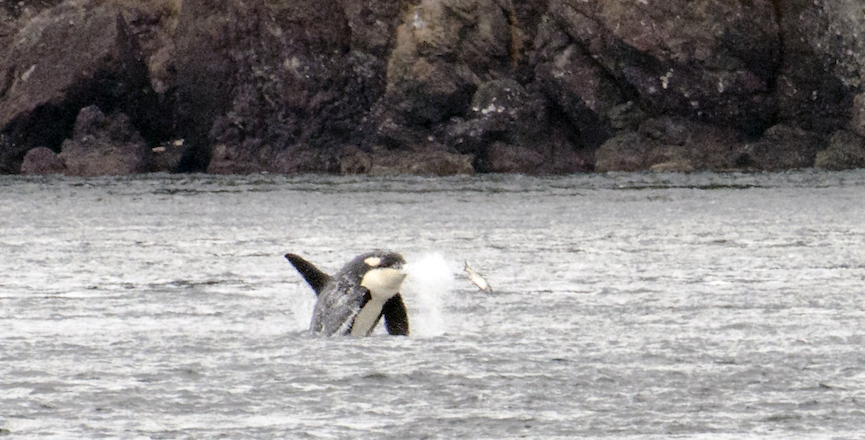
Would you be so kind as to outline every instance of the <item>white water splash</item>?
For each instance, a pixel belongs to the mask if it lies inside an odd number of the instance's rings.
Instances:
[[[421,337],[430,337],[439,336],[447,332],[446,321],[443,314],[443,309],[454,286],[454,270],[449,262],[439,253],[431,253],[416,258],[404,268],[409,275],[403,285],[403,291],[409,312],[411,327],[411,335]]]
[[[291,301],[286,303],[286,307],[289,327],[292,331],[304,331],[309,329],[312,316],[317,297],[304,281],[303,285],[296,288],[290,293]]]

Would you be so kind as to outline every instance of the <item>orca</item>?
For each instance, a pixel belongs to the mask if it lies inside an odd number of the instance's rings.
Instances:
[[[409,322],[406,308],[399,291],[406,274],[402,269],[406,262],[399,253],[381,250],[361,254],[345,264],[341,270],[331,277],[298,255],[290,253],[284,255],[310,286],[318,297],[314,309],[310,329],[311,333],[326,336],[349,335],[359,337],[369,336],[383,316],[388,334],[395,335],[409,335]]]

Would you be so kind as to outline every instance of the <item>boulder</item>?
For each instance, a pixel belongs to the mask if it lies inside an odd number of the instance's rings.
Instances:
[[[733,130],[723,128],[710,124],[692,121],[681,117],[659,117],[645,120],[636,131],[626,130],[617,134],[604,143],[595,153],[595,170],[600,172],[617,171],[641,171],[646,170],[688,172],[695,170],[715,170],[720,171],[738,168],[737,162],[742,145],[738,140],[741,135]]]
[[[644,145],[643,140],[637,132],[633,131],[625,131],[618,134],[605,142],[595,153],[595,170],[599,172],[624,171],[634,171],[647,170],[654,164],[648,158],[653,152],[657,145]]]
[[[21,174],[26,175],[42,175],[61,174],[65,173],[66,169],[65,163],[61,157],[50,149],[46,147],[38,147],[28,151],[23,160],[21,167]]]
[[[839,130],[831,134],[828,148],[817,153],[815,160],[814,166],[818,168],[834,170],[842,170],[858,168],[865,168],[865,139],[855,134],[845,130]]]
[[[119,112],[106,116],[97,106],[89,106],[82,109],[76,119],[73,138],[63,141],[60,156],[66,166],[65,174],[72,176],[126,175],[148,172],[152,152],[139,133],[131,126],[128,116]]]
[[[489,172],[502,173],[541,174],[545,167],[545,162],[550,158],[535,150],[519,146],[506,144],[507,143],[497,141],[490,145],[487,152],[487,156],[489,163]]]
[[[44,10],[27,23],[16,35],[13,43],[0,56],[0,130],[10,138],[10,147],[0,151],[0,172],[18,172],[24,153],[40,145],[58,150],[63,139],[69,137],[78,111],[87,105],[96,104],[105,109],[120,109],[136,115],[144,106],[148,85],[147,70],[142,60],[137,44],[121,14],[119,7],[107,2],[92,1],[67,1],[53,8]]]
[[[758,141],[746,144],[741,151],[737,161],[740,166],[748,169],[766,171],[777,171],[813,167],[817,152],[826,147],[824,139],[819,133],[807,131],[795,125],[783,124],[778,124],[769,128]]]

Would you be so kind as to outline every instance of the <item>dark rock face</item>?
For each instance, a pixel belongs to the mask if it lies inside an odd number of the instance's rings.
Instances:
[[[427,1],[408,9],[396,33],[396,46],[389,59],[387,70],[387,87],[385,101],[390,111],[396,115],[399,122],[408,125],[435,124],[464,113],[480,80],[478,73],[483,74],[491,70],[501,70],[507,65],[509,41],[508,24],[501,8],[492,0],[469,1],[465,0]]]
[[[347,19],[337,0],[314,1],[307,0],[294,2],[232,1],[216,4],[204,1],[186,1],[181,16],[177,66],[181,107],[190,127],[187,137],[196,149],[189,166],[220,173],[265,171],[278,172],[331,171],[341,144],[356,140],[362,117],[383,89],[384,65],[374,57],[348,51],[351,40]],[[282,160],[284,155],[310,150],[322,161]]]
[[[564,84],[563,90],[582,98],[583,105],[603,119],[605,111],[627,99],[638,98],[651,113],[667,113],[736,127],[748,131],[759,132],[772,117],[771,82],[780,58],[780,42],[774,8],[770,1],[717,0],[646,2],[586,2],[575,0],[551,1],[549,26],[554,28],[544,32],[551,82]]]
[[[118,8],[110,4],[93,2],[66,2],[40,13],[18,32],[0,63],[0,129],[10,141],[0,153],[0,164],[5,172],[17,172],[24,155],[30,149],[41,146],[58,149],[64,137],[68,136],[80,108],[93,103],[107,109],[123,109],[138,117],[146,111],[143,105],[148,82],[147,73],[136,44]]]
[[[0,8],[0,47],[6,48],[11,46],[14,37],[18,30],[17,20],[10,14],[8,10],[4,8]],[[6,81],[6,78],[0,78],[0,81]],[[0,90],[4,87],[0,82]]]
[[[552,172],[560,164],[572,165],[571,161],[561,157],[556,160],[550,157],[553,146],[550,136],[552,125],[546,113],[544,97],[540,93],[531,92],[514,80],[493,80],[479,85],[470,102],[470,109],[464,117],[454,118],[442,125],[440,136],[445,144],[450,145],[461,153],[476,156],[475,167],[482,172],[514,172],[536,174]],[[573,145],[567,145],[564,150],[574,150]]]
[[[596,171],[630,171],[645,170],[687,172],[699,169],[722,171],[736,168],[740,145],[737,141],[737,131],[727,128],[719,128],[711,124],[696,122],[680,117],[664,117],[655,119],[647,119],[634,131],[623,131],[605,142],[596,153]]]
[[[824,1],[786,0],[778,3],[780,30],[784,40],[784,58],[776,81],[777,85],[776,95],[781,119],[794,124],[804,129],[828,134],[850,121],[854,97],[861,92],[862,73],[865,68],[865,18],[862,13],[862,3],[850,0]],[[857,107],[861,109],[861,100]]]
[[[378,142],[391,148],[415,151],[437,143],[439,149],[474,156],[474,169],[481,172],[518,172],[536,174],[583,171],[590,168],[580,151],[590,144],[583,141],[570,122],[548,112],[547,97],[534,85],[526,87],[516,79],[526,79],[530,60],[525,51],[529,41],[523,25],[532,21],[523,15],[531,3],[518,10],[509,3],[489,1],[455,1],[423,1],[405,12],[396,35],[396,46],[388,62],[386,94],[380,102],[382,111],[376,115]],[[598,131],[594,126],[584,126],[586,132]]]
[[[387,56],[393,48],[394,42],[392,37],[398,24],[398,20],[401,4],[400,0],[374,0],[361,2],[348,0],[341,1],[350,30],[350,43],[352,50],[366,53],[376,57],[382,58]]]
[[[82,174],[163,171],[205,171],[213,173],[408,173],[444,175],[456,173],[493,172],[539,174],[624,170],[686,171],[701,170],[772,170],[816,166],[836,169],[863,166],[859,151],[865,134],[865,20],[859,0],[533,0],[518,2],[499,0],[374,0],[362,3],[344,0],[42,0],[9,3],[0,9],[0,173],[55,171],[46,148],[65,157],[65,173]],[[72,134],[78,112],[91,129]],[[108,116],[94,117],[93,104]],[[111,165],[97,157],[115,157]],[[128,135],[117,137],[117,125]],[[119,143],[108,153],[107,142]]]

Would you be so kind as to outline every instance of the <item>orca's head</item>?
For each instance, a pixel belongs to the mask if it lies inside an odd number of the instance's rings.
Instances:
[[[403,267],[406,262],[400,254],[393,252],[379,250],[359,255],[349,263],[350,269],[359,279],[359,285],[369,290],[372,297],[383,301],[388,300],[399,292],[403,281],[406,277]]]
[[[375,251],[369,252],[356,257],[355,262],[362,261],[366,270],[370,270],[378,268],[389,268],[401,270],[406,263],[404,259],[400,254],[393,252],[381,250],[377,250]]]

